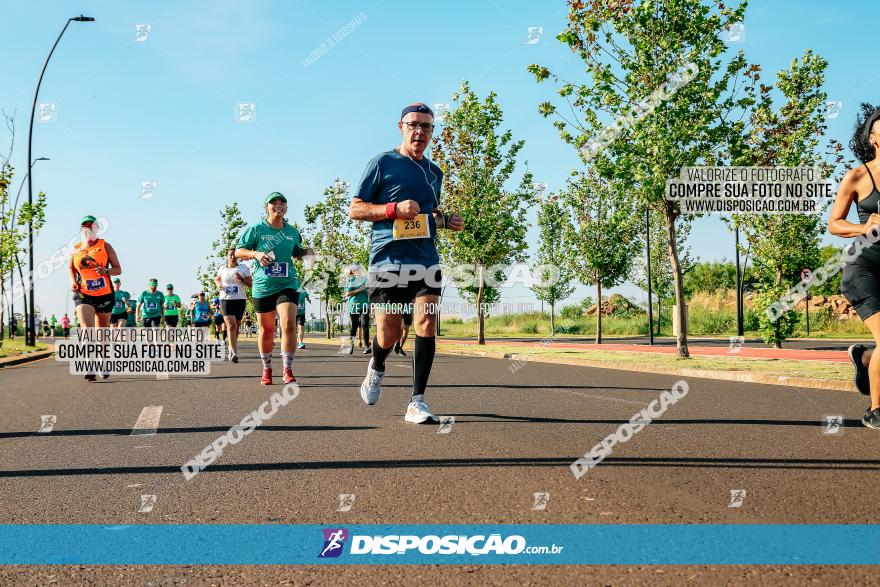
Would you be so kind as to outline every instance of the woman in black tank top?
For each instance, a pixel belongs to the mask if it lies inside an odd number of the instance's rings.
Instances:
[[[870,396],[871,403],[862,420],[864,425],[874,429],[880,429],[880,353],[873,352],[880,340],[880,224],[880,194],[874,177],[880,178],[880,109],[863,103],[849,147],[863,164],[847,172],[842,181],[830,215],[828,229],[832,235],[856,239],[842,274],[841,291],[873,334],[875,346],[869,349],[866,345],[856,344],[849,348],[849,356],[855,368],[855,384],[860,392]],[[847,221],[852,204],[855,204],[859,223]]]

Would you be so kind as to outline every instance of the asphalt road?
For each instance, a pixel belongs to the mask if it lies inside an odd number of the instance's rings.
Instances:
[[[866,400],[854,393],[690,379],[688,395],[578,481],[568,465],[671,386],[677,377],[531,362],[512,374],[507,360],[438,355],[427,398],[436,414],[456,417],[450,433],[403,422],[412,372],[409,359],[390,358],[382,400],[367,408],[357,395],[367,357],[335,355],[335,348],[313,346],[297,354],[295,369],[302,390],[299,397],[191,481],[184,480],[179,467],[282,387],[259,386],[260,368],[253,343],[247,342],[241,364],[215,364],[210,377],[117,377],[91,384],[68,374],[66,365],[48,359],[0,371],[0,523],[108,524],[169,523],[315,524],[516,523],[873,523],[878,499],[878,433],[860,426]],[[678,584],[683,583],[801,584],[805,581],[873,582],[876,573],[870,567],[441,567],[1,567],[2,584],[245,584],[409,584],[427,581],[439,584]],[[130,434],[145,406],[162,406],[157,435]],[[823,416],[840,414],[846,418],[841,434],[823,435]],[[532,510],[534,492],[551,494],[546,511]],[[338,512],[340,493],[357,496],[351,511]],[[38,433],[42,415],[56,415],[53,432]],[[731,489],[747,491],[742,507],[729,507]],[[142,495],[156,495],[155,507],[148,513],[138,511]]]

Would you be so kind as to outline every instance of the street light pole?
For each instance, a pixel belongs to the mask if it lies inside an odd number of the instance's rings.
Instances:
[[[28,224],[29,269],[28,300],[29,314],[26,325],[26,346],[36,346],[36,333],[34,320],[35,310],[35,300],[33,276],[34,275],[33,220],[31,213]],[[33,100],[29,129],[27,162],[32,162],[32,145],[34,118],[41,84],[49,62],[64,33],[71,22],[93,22],[94,18],[81,15],[79,17],[69,18],[51,49],[45,61],[39,77]],[[28,199],[29,207],[33,207],[32,173],[28,173]]]
[[[649,335],[649,345],[654,345],[654,340],[653,322],[652,301],[651,266],[650,233],[650,209],[646,209],[646,235],[647,265],[647,283],[648,305]]]
[[[735,230],[736,266],[736,295],[737,317],[737,336],[744,336],[744,323],[742,297],[742,279],[740,259],[739,241],[740,239],[739,227],[736,225]]]

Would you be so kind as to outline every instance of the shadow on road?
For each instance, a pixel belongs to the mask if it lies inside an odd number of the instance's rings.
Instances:
[[[666,388],[632,387],[604,386],[600,385],[593,386],[585,385],[524,385],[502,384],[436,384],[430,383],[428,389],[512,389],[535,390],[611,390],[660,392],[668,390]],[[306,388],[317,387],[328,387],[339,388],[338,384],[311,384],[304,382],[302,387]],[[388,384],[382,383],[382,389],[399,387],[400,388],[412,388],[412,384]],[[411,376],[406,375],[402,377],[411,381]],[[389,375],[385,379],[401,377]],[[357,378],[363,379],[362,375]]]
[[[443,416],[455,416],[456,424],[479,423],[549,423],[572,424],[605,424],[618,425],[629,423],[630,419],[570,419],[504,415],[485,413],[444,413]],[[824,422],[812,420],[739,419],[735,420],[715,419],[669,419],[663,418],[652,422],[659,424],[695,425],[705,424],[761,426],[759,425],[782,426],[824,427]],[[860,420],[852,419],[843,421],[840,427],[855,428],[865,428]],[[471,417],[492,419],[470,419]]]
[[[269,463],[216,464],[202,471],[208,473],[247,471],[323,470],[426,468],[485,467],[568,467],[577,457],[516,457],[512,458],[476,458],[423,460],[329,461]],[[858,470],[863,471],[880,470],[880,461],[875,460],[735,458],[665,457],[607,457],[600,466],[712,468],[795,469],[820,470]],[[181,474],[180,465],[159,466],[14,470],[0,471],[0,478],[99,475],[166,474]]]
[[[130,427],[123,429],[90,429],[54,430],[49,433],[29,432],[0,432],[0,439],[9,438],[69,436],[114,435],[131,436],[133,431]],[[304,425],[300,426],[259,426],[258,431],[279,432],[339,431],[352,430],[371,430],[377,428],[373,426],[329,426]],[[174,433],[191,433],[214,432],[224,433],[234,426],[211,426],[207,427],[181,428],[159,428],[157,432],[163,434]]]

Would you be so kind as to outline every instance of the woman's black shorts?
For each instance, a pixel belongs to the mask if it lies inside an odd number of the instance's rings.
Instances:
[[[863,321],[880,312],[880,267],[855,263],[849,263],[843,268],[841,284],[841,291]]]
[[[289,303],[298,304],[299,300],[299,294],[294,288],[285,288],[268,296],[262,297],[254,297],[253,302],[256,313],[263,313],[275,311],[278,305],[285,303]]]
[[[246,306],[246,300],[242,299],[225,299],[221,301],[221,311],[224,316],[234,316],[238,322],[242,320]]]
[[[110,313],[115,303],[115,297],[113,292],[99,296],[90,296],[77,292],[72,295],[76,306],[85,304],[94,307],[97,313]]]

